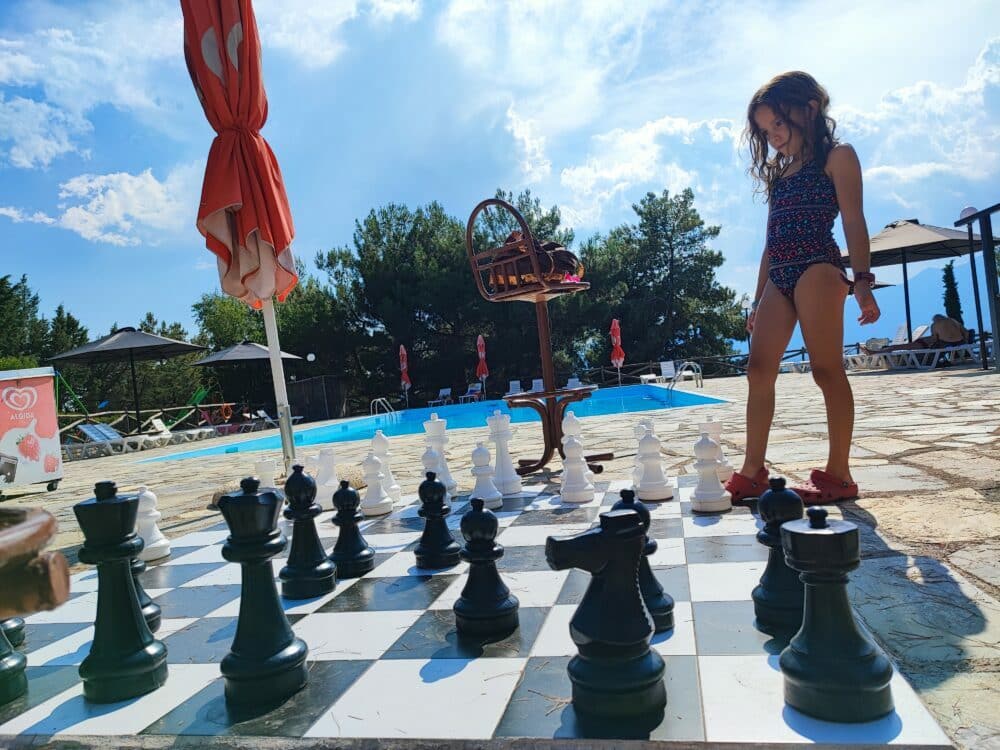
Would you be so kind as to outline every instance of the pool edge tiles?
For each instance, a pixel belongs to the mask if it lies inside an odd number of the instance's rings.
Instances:
[[[478,402],[409,409],[392,413],[350,418],[323,425],[295,430],[295,445],[301,447],[370,439],[379,428],[389,437],[423,433],[423,422],[435,413],[448,421],[448,430],[486,427],[486,418],[497,409],[511,415],[513,423],[539,422],[540,418],[534,410],[522,408],[511,410],[503,400],[488,400]],[[677,409],[728,403],[727,399],[652,385],[643,384],[597,389],[587,400],[572,403],[567,409],[582,419],[594,417],[668,409]],[[275,432],[269,435],[229,444],[196,449],[142,460],[141,463],[183,460],[193,458],[280,449],[280,435]]]

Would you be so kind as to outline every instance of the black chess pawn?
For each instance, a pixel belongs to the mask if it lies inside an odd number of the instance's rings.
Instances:
[[[572,684],[573,704],[579,718],[610,720],[628,719],[634,727],[652,728],[662,720],[667,698],[663,678],[665,667],[662,657],[649,647],[654,628],[637,583],[639,561],[643,554],[645,535],[638,512],[624,509],[601,513],[599,526],[569,537],[548,537],[546,544],[546,560],[553,570],[579,568],[591,573],[592,579],[570,623],[570,634],[579,651],[569,662],[568,671]]]
[[[330,558],[336,564],[338,577],[346,579],[359,577],[372,570],[375,564],[375,551],[365,540],[358,525],[364,518],[363,514],[358,510],[361,503],[360,494],[350,486],[348,481],[342,479],[339,489],[333,494],[333,503],[337,512],[332,521],[339,527],[339,534]]]
[[[0,707],[27,692],[27,680],[25,671],[27,663],[25,655],[15,650],[8,638],[4,629],[0,628]]]
[[[295,465],[291,476],[287,478],[284,488],[288,504],[284,511],[284,517],[293,521],[292,540],[287,563],[279,573],[282,584],[282,595],[288,599],[305,599],[317,597],[332,591],[336,584],[336,566],[327,556],[320,541],[315,523],[315,517],[323,511],[315,501],[317,490],[315,481],[308,475],[304,473],[302,465]]]
[[[768,562],[758,584],[752,592],[757,627],[764,632],[781,637],[788,638],[795,634],[801,626],[804,597],[804,586],[797,572],[787,566],[781,544],[781,525],[787,522],[801,519],[803,515],[803,501],[794,491],[786,488],[786,480],[781,477],[772,477],[769,481],[769,489],[762,494],[758,501],[758,511],[765,525],[756,535],[757,541],[769,548]]]
[[[84,536],[84,544],[79,553],[79,561],[98,566],[98,601],[94,634],[90,651],[79,667],[85,698],[98,703],[116,702],[148,693],[164,684],[167,678],[166,646],[155,639],[142,612],[130,563],[143,548],[144,542],[136,533],[138,495],[118,496],[115,482],[105,481],[95,485],[95,497],[74,505],[74,511]]]
[[[416,564],[418,568],[435,569],[445,568],[455,565],[459,562],[461,549],[450,533],[445,518],[451,511],[451,507],[445,504],[446,487],[441,481],[437,480],[435,472],[427,472],[425,481],[420,484],[418,492],[422,505],[418,512],[425,520],[425,526],[418,545],[415,550]]]
[[[13,617],[0,622],[0,626],[7,637],[12,646],[17,647],[21,645],[25,638],[25,622],[23,618],[17,617]]]
[[[498,530],[497,517],[489,510],[484,509],[484,499],[471,498],[471,509],[464,514],[461,520],[461,531],[466,543],[461,550],[461,559],[470,564],[468,578],[459,598],[453,606],[458,633],[465,635],[499,635],[512,632],[518,625],[519,602],[501,579],[496,567],[496,560],[503,556],[504,548],[495,541]]]
[[[784,676],[784,698],[789,706],[816,718],[839,722],[865,722],[879,718],[894,710],[890,684],[893,669],[885,654],[857,625],[847,594],[848,572],[860,566],[860,541],[857,525],[847,521],[827,520],[827,511],[820,506],[807,509],[808,520],[789,521],[781,527],[782,546],[788,565],[800,572],[805,591],[802,627],[780,655],[779,664]]]
[[[652,571],[647,559],[659,549],[657,541],[648,537],[648,533],[651,523],[650,512],[644,504],[636,499],[635,491],[629,489],[620,490],[620,499],[612,506],[611,510],[628,509],[635,510],[639,515],[643,528],[644,534],[646,534],[642,558],[639,563],[638,580],[644,602],[653,619],[655,632],[659,633],[671,630],[674,626],[674,601],[670,595],[666,593]]]
[[[307,682],[306,658],[309,651],[305,642],[295,636],[279,601],[270,559],[284,549],[287,541],[276,524],[285,498],[274,489],[259,491],[259,482],[255,477],[241,480],[241,492],[222,496],[218,504],[231,532],[221,551],[225,560],[241,564],[241,600],[236,632],[231,649],[221,662],[221,671],[225,679],[225,697],[228,702],[245,705],[268,705],[279,702],[301,689]]]

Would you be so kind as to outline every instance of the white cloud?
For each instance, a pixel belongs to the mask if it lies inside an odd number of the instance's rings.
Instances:
[[[376,21],[390,23],[399,18],[411,21],[420,17],[421,7],[419,0],[368,0],[371,15]]]
[[[536,124],[533,120],[521,118],[512,105],[507,109],[507,131],[511,133],[518,145],[522,154],[521,171],[527,183],[539,182],[551,173],[551,161],[545,156],[545,137],[538,134]]]
[[[23,222],[46,224],[52,225],[56,220],[42,212],[37,211],[28,215],[16,207],[4,206],[0,206],[0,215],[8,218],[15,223],[25,223]]]
[[[73,137],[89,130],[89,123],[73,114],[45,103],[17,96],[7,99],[0,91],[0,144],[7,145],[6,151],[0,150],[0,157],[11,165],[20,168],[48,167],[54,159],[64,154],[78,151],[78,146],[73,141]]]

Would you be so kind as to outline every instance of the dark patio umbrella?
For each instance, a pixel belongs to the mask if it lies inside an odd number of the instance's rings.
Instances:
[[[266,346],[245,340],[240,343],[211,354],[193,363],[196,366],[220,366],[243,363],[250,361],[268,362],[270,354]],[[299,360],[302,358],[288,353],[281,352],[281,360]]]
[[[71,350],[49,357],[49,362],[69,362],[83,364],[92,364],[105,363],[128,359],[130,365],[133,395],[138,432],[142,425],[135,367],[135,361],[157,360],[168,358],[206,349],[204,347],[137,330],[131,327],[125,327],[104,337]]]

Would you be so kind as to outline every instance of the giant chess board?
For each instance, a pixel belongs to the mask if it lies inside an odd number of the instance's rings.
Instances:
[[[333,593],[311,600],[282,602],[295,631],[309,645],[309,681],[305,689],[274,709],[253,715],[227,711],[219,665],[233,641],[240,598],[240,566],[224,562],[220,549],[228,534],[225,523],[172,540],[172,556],[144,572],[141,582],[162,609],[163,624],[156,635],[168,648],[169,676],[165,686],[140,698],[106,706],[84,701],[77,667],[89,651],[97,598],[97,575],[93,570],[72,577],[73,598],[57,610],[27,617],[28,694],[0,708],[0,746],[4,735],[165,735],[447,739],[584,737],[571,704],[567,662],[576,651],[567,626],[590,579],[583,571],[550,571],[543,554],[546,537],[585,531],[616,499],[625,482],[599,482],[595,501],[580,506],[561,504],[555,486],[531,485],[497,511],[505,554],[497,563],[504,580],[520,600],[520,626],[512,635],[497,641],[457,639],[452,607],[464,583],[467,563],[436,572],[417,569],[412,551],[424,525],[410,496],[389,516],[364,521],[362,533],[377,553],[375,570],[358,579],[339,581]],[[658,579],[676,601],[674,630],[654,636],[653,645],[665,658],[668,701],[664,721],[643,738],[700,742],[874,744],[951,747],[948,739],[902,676],[893,677],[894,714],[866,724],[835,724],[811,719],[784,705],[778,655],[784,644],[754,629],[751,593],[765,566],[768,551],[754,539],[762,522],[744,507],[719,515],[694,516],[687,501],[696,478],[683,476],[674,501],[651,505],[651,536],[660,546],[650,562]],[[327,510],[316,522],[328,550],[337,536],[328,496],[320,499]],[[468,498],[457,496],[447,523],[456,530]],[[628,726],[608,729],[611,736],[630,737]],[[285,560],[274,558],[275,577]]]

